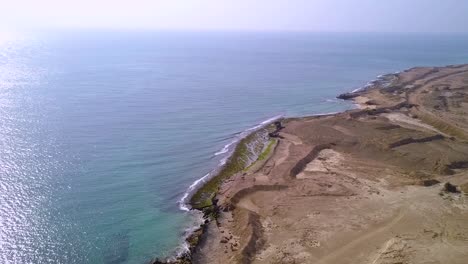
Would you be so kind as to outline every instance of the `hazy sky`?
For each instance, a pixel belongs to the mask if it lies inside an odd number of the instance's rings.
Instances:
[[[468,0],[462,0],[71,0],[0,0],[0,28],[6,29],[25,28],[63,28],[76,27],[80,28],[149,29],[231,30],[296,30],[319,31],[360,31],[411,32],[468,32]]]

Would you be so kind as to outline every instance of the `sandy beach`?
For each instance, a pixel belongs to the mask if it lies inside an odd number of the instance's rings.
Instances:
[[[193,244],[191,259],[193,263],[365,263],[373,264],[395,263],[466,263],[468,256],[468,157],[468,65],[432,68],[415,68],[386,77],[384,81],[376,82],[366,90],[339,96],[359,104],[357,109],[333,115],[285,119],[279,135],[261,161],[250,168],[223,180],[209,210],[204,209],[211,217]]]

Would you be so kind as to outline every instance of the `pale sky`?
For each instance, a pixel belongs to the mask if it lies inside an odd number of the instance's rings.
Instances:
[[[362,32],[468,32],[468,0],[463,0],[0,0],[0,29],[90,28],[175,30],[264,30],[301,31]]]

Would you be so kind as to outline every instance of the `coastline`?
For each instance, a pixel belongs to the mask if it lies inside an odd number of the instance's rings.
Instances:
[[[202,255],[200,248],[209,239],[207,233],[214,223],[218,226],[224,225],[219,220],[220,215],[234,210],[240,197],[254,191],[251,187],[229,187],[239,190],[235,195],[228,195],[220,192],[228,178],[232,185],[239,185],[245,175],[253,175],[260,170],[265,168],[266,164],[278,147],[279,141],[275,143],[272,151],[263,155],[264,163],[256,167],[255,172],[247,172],[249,167],[256,162],[270,144],[264,144],[271,141],[263,141],[262,146],[255,148],[257,151],[250,152],[246,155],[255,158],[245,163],[246,151],[245,146],[254,139],[259,130],[266,129],[273,129],[270,125],[276,118],[253,129],[236,143],[230,143],[230,145],[235,144],[235,148],[225,162],[221,165],[219,170],[211,175],[207,174],[190,186],[188,194],[181,201],[187,201],[190,194],[191,210],[196,210],[203,213],[204,222],[186,238],[187,250],[175,258],[164,261],[155,260],[150,263],[189,263],[201,261],[193,261],[194,255]],[[400,111],[400,109],[413,109],[416,104],[410,102],[408,94],[414,91],[414,87],[407,88],[412,82],[416,83],[430,75],[436,73],[441,69],[455,69],[462,68],[465,72],[466,65],[451,66],[432,68],[411,82],[402,82],[403,74],[426,69],[427,68],[412,68],[397,73],[381,75],[363,87],[344,94],[338,95],[337,98],[345,100],[351,100],[359,107],[342,112],[303,117],[281,118],[282,122],[287,125],[297,122],[314,122],[321,119],[328,119],[359,118],[371,116],[373,118],[381,114],[392,114],[392,111]],[[291,174],[293,178],[302,173],[306,168],[323,150],[332,149],[333,143],[327,143],[313,148],[298,164],[295,175]],[[257,243],[248,245],[241,251],[244,256],[243,262],[251,262],[258,250],[265,246]],[[405,93],[406,99],[402,101],[386,102],[388,98],[378,97],[375,93],[394,89],[393,93]],[[256,183],[249,183],[255,190],[282,189],[284,185],[276,183],[270,187]],[[288,140],[294,145],[298,139],[288,131],[280,134],[280,140]],[[249,214],[249,225],[260,225],[260,221],[255,214]],[[236,255],[240,247],[231,245],[232,254]],[[465,133],[450,129],[450,131],[463,138]],[[252,236],[259,240],[264,235],[253,232]],[[440,127],[446,127],[446,123],[438,126],[433,124],[438,132]],[[208,185],[209,195],[199,195],[200,191],[207,193],[206,189]],[[229,169],[223,172],[224,168],[228,168],[234,164],[235,169]],[[442,172],[451,169],[447,167],[441,168]],[[230,190],[223,189],[222,192],[229,192]],[[200,183],[204,184],[195,189]],[[244,161],[239,164],[239,159]],[[424,84],[416,84],[417,85],[424,86]],[[394,88],[395,84],[399,88]],[[238,240],[235,244],[240,244]]]
[[[259,164],[262,159],[268,159],[260,156],[269,154],[263,150],[268,150],[271,146],[271,141],[267,134],[274,130],[272,124],[276,121],[284,119],[283,115],[277,115],[263,121],[258,124],[239,133],[239,136],[234,139],[223,147],[223,149],[213,154],[216,156],[224,154],[228,154],[225,158],[221,159],[217,167],[192,183],[179,201],[179,209],[188,212],[193,212],[196,214],[195,218],[199,218],[198,224],[186,230],[183,236],[183,243],[179,249],[175,251],[174,255],[163,259],[156,258],[150,261],[149,264],[155,264],[164,263],[168,264],[177,263],[192,263],[191,256],[198,245],[203,234],[206,231],[208,223],[216,218],[217,210],[216,204],[211,204],[199,206],[193,204],[193,196],[205,187],[223,172],[224,169],[237,161],[235,160],[248,158],[250,160],[244,164],[234,173],[230,170],[223,175],[223,179],[228,178],[233,174],[255,169]],[[245,147],[254,143],[254,148],[245,149]],[[214,196],[207,198],[212,203]],[[216,182],[214,188],[221,184],[221,182]]]
[[[174,255],[163,259],[155,258],[148,263],[152,264],[167,263],[167,264],[178,263],[191,263],[191,256],[198,245],[201,237],[206,230],[208,222],[213,220],[212,215],[212,210],[207,211],[202,208],[194,208],[191,202],[192,196],[200,189],[215,177],[232,158],[235,154],[236,149],[242,144],[244,139],[255,134],[259,130],[268,126],[278,120],[288,120],[298,118],[333,116],[353,109],[340,112],[320,113],[311,115],[307,115],[299,117],[290,117],[286,118],[282,115],[277,115],[267,119],[252,127],[240,132],[240,136],[227,144],[219,151],[214,154],[216,156],[228,153],[228,156],[220,160],[219,165],[202,177],[192,183],[179,201],[179,207],[182,211],[191,212],[196,212],[199,224],[197,224],[191,228],[186,230],[183,236],[183,243],[179,250],[175,251]],[[381,82],[384,77],[400,73],[398,72],[391,74],[383,74],[368,82],[363,86],[345,94],[356,94],[364,91]],[[336,99],[345,100],[349,100],[348,98],[342,99],[338,94]],[[228,147],[233,147],[231,151]],[[360,108],[357,105],[355,109]],[[233,175],[227,175],[228,178]],[[256,159],[253,163],[257,162]]]

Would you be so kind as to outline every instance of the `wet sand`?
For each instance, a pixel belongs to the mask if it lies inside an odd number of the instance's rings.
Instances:
[[[462,190],[468,191],[468,94],[468,65],[434,68],[414,68],[392,76],[390,83],[375,83],[370,89],[346,96],[360,105],[359,109],[328,116],[285,119],[279,138],[272,151],[263,162],[255,165],[246,172],[238,173],[222,183],[217,194],[217,217],[207,224],[198,244],[192,252],[192,263],[367,263],[371,264],[398,263],[468,263],[468,198]],[[455,192],[446,191],[443,185],[448,182],[458,187]]]

